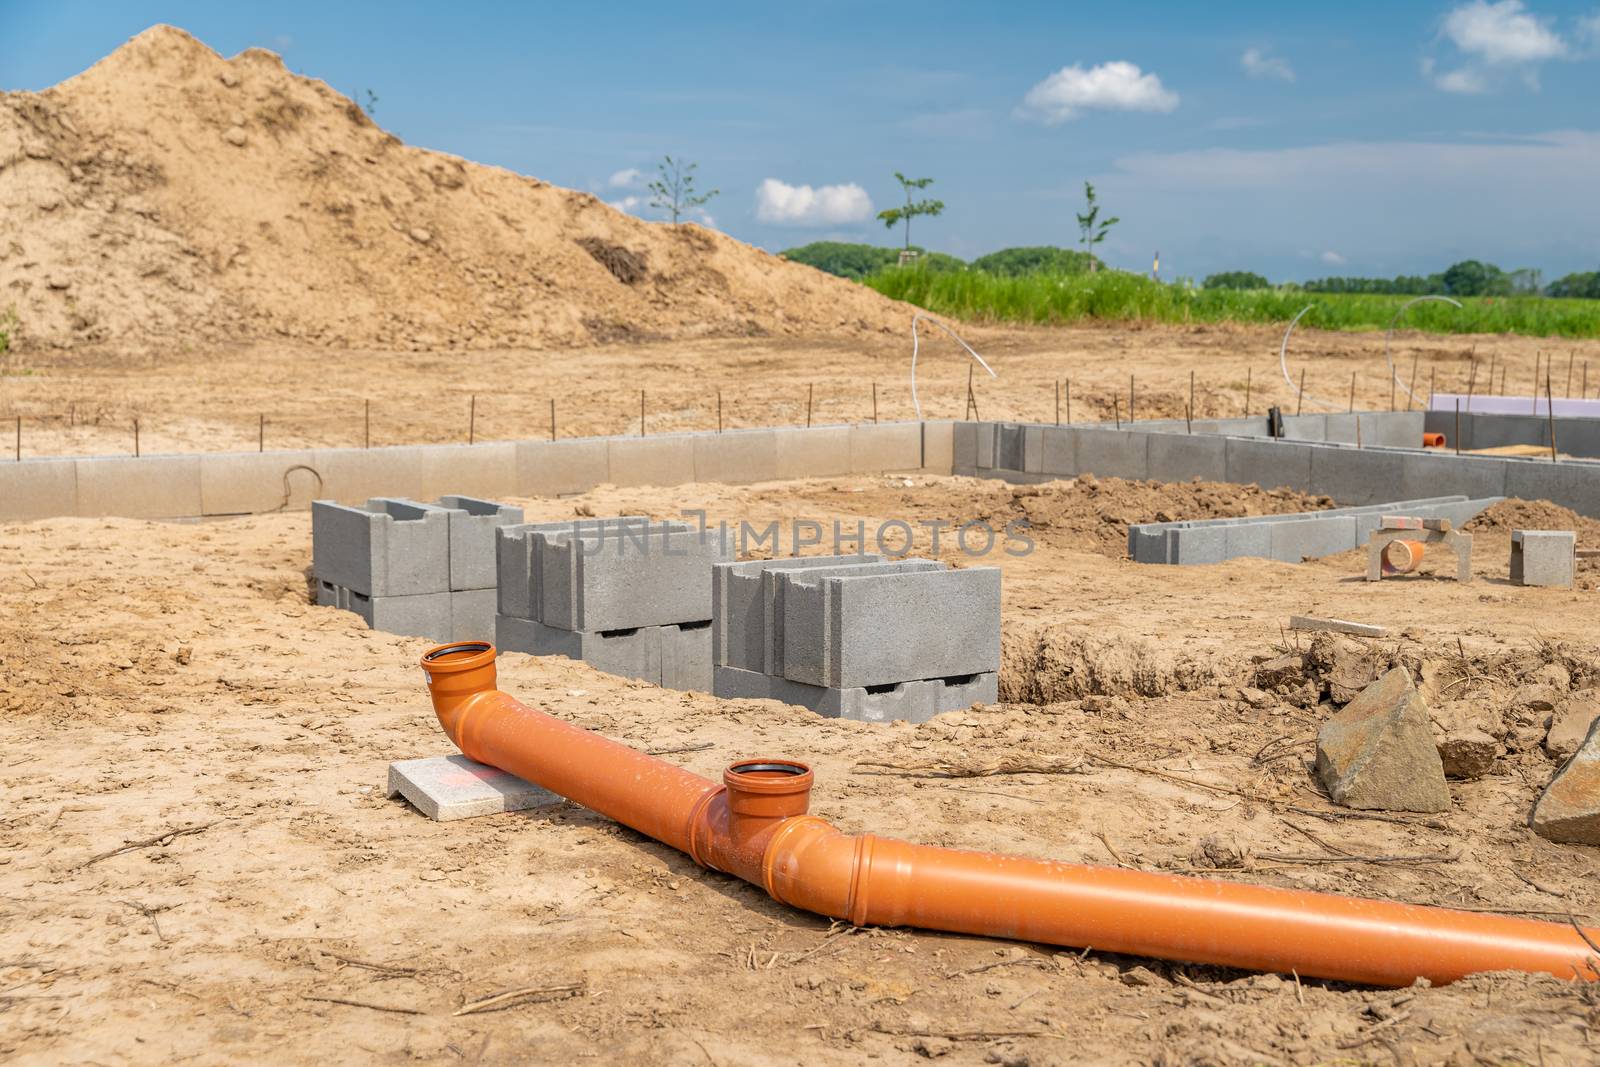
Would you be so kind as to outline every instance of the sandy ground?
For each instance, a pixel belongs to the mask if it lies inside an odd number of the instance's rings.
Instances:
[[[912,419],[909,322],[901,335],[852,341],[753,338],[564,349],[428,353],[310,349],[291,345],[231,347],[176,345],[133,357],[115,348],[0,358],[0,455],[10,456],[20,414],[22,455],[131,454],[136,418],[144,453],[302,447],[537,438],[549,434],[553,398],[560,437],[639,432],[640,390],[644,391],[646,432],[716,428],[719,389],[724,427],[806,424],[808,400],[815,423],[869,421],[876,387],[879,419]],[[1062,418],[1080,420],[1126,418],[1131,376],[1137,417],[1183,417],[1193,372],[1197,416],[1230,416],[1296,402],[1278,367],[1280,328],[1196,325],[1191,327],[1032,329],[960,328],[1000,375],[991,381],[979,370],[973,387],[980,417],[1052,421],[1056,416],[1056,380],[1063,381]],[[1568,342],[1514,336],[1396,336],[1393,357],[1407,383],[1416,357],[1416,392],[1466,390],[1473,358],[1479,362],[1473,390],[1485,393],[1491,367],[1510,393],[1528,394],[1537,359],[1553,366],[1551,384],[1557,396],[1578,393],[1600,391],[1600,341]],[[1346,409],[1354,373],[1357,408],[1388,411],[1392,399],[1382,333],[1296,332],[1289,353],[1290,374],[1330,408]],[[926,330],[918,374],[920,399],[927,417],[962,418],[970,360],[948,337]]]
[[[332,1049],[359,1062],[909,1063],[939,1057],[950,1063],[1594,1063],[1600,998],[1554,979],[1487,974],[1445,988],[1385,991],[925,932],[834,928],[571,805],[438,825],[382,795],[388,761],[450,751],[429,709],[416,661],[427,642],[366,631],[356,616],[308,605],[309,516],[289,514],[190,525],[73,518],[0,527],[0,1057],[19,1063],[326,1062]],[[503,656],[501,687],[564,718],[708,775],[750,753],[786,754],[815,764],[814,810],[846,829],[905,834],[923,842],[1146,868],[1543,917],[1600,919],[1600,850],[1550,844],[1526,830],[1527,809],[1556,766],[1539,750],[1540,725],[1517,707],[1523,681],[1600,682],[1589,570],[1574,591],[1513,588],[1503,580],[1514,504],[1478,532],[1476,583],[1431,578],[1365,584],[1355,554],[1298,566],[1250,560],[1196,569],[1140,568],[1119,557],[1125,513],[1163,511],[1176,517],[1298,508],[1304,499],[1221,487],[1077,482],[1021,489],[961,479],[870,477],[738,488],[599,489],[579,499],[527,502],[530,518],[704,508],[715,518],[1034,518],[1035,552],[989,558],[1005,571],[1006,704],[949,714],[921,726],[841,723],[768,702],[723,701],[614,679],[575,662]],[[1292,612],[1384,622],[1397,632],[1363,654],[1418,664],[1432,689],[1506,716],[1505,753],[1484,779],[1452,783],[1455,804],[1444,816],[1371,818],[1331,807],[1306,767],[1324,709],[1254,694],[1255,663],[1306,641],[1280,629]],[[1077,773],[927,778],[917,764],[1055,756]],[[530,987],[545,990],[494,1012],[455,1014],[479,998]]]

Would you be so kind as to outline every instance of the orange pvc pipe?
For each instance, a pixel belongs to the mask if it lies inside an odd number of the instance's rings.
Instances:
[[[699,864],[758,884],[779,902],[858,925],[908,926],[1379,985],[1404,986],[1421,977],[1440,985],[1480,971],[1516,970],[1600,981],[1600,960],[1573,926],[1493,915],[1228,882],[929,847],[870,835],[849,835],[806,813],[813,776],[805,764],[778,758],[737,761],[726,769],[721,785],[537,711],[497,690],[494,647],[484,642],[438,646],[422,658],[439,721],[466,756],[525,778],[688,854]],[[1600,943],[1600,929],[1586,935]]]
[[[1381,553],[1382,570],[1384,574],[1395,575],[1411,573],[1419,566],[1425,553],[1425,543],[1419,540],[1401,539],[1392,541],[1385,545]]]

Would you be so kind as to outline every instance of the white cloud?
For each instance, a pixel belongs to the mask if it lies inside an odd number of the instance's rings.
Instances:
[[[1425,75],[1432,77],[1436,87],[1443,91],[1460,94],[1479,94],[1487,92],[1489,87],[1486,79],[1480,71],[1470,67],[1434,74],[1432,69],[1425,69]]]
[[[756,191],[756,215],[760,221],[777,225],[820,226],[864,221],[873,215],[873,205],[866,191],[859,184],[851,183],[813,187],[809,185],[791,185],[774,178],[766,178]]]
[[[1158,112],[1172,112],[1179,104],[1179,94],[1164,87],[1156,73],[1143,73],[1137,65],[1124,61],[1112,61],[1086,70],[1078,65],[1063,68],[1031,87],[1016,111],[1017,116],[1054,125],[1076,118],[1085,110],[1108,110]]]
[[[1328,250],[1321,253],[1319,259],[1325,264],[1332,266],[1338,266],[1343,265],[1347,262],[1345,258],[1335,251]]]
[[[1561,37],[1549,28],[1547,22],[1526,11],[1523,0],[1500,0],[1491,4],[1485,0],[1474,0],[1450,11],[1443,21],[1442,34],[1464,53],[1475,56],[1492,65],[1516,65],[1540,62],[1565,55],[1568,47]]]
[[[1552,25],[1552,21],[1529,12],[1522,0],[1472,0],[1451,10],[1441,22],[1440,38],[1452,44],[1462,57],[1461,66],[1438,72],[1432,59],[1424,61],[1423,72],[1441,91],[1472,94],[1488,92],[1514,74],[1535,92],[1539,87],[1539,65],[1550,60],[1582,58]],[[1582,42],[1591,31],[1589,18],[1576,21],[1576,38]]]
[[[615,172],[607,179],[607,186],[611,188],[642,188],[644,175],[639,168],[626,168]]]
[[[646,205],[646,200],[641,196],[629,195],[617,200],[608,202],[609,206],[626,213],[637,214],[638,209]]]
[[[1259,79],[1268,78],[1293,83],[1296,76],[1292,66],[1283,58],[1271,56],[1258,48],[1249,48],[1242,55],[1240,61],[1241,67],[1248,76]]]

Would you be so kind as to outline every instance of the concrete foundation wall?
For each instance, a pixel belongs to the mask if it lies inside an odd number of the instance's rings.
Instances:
[[[1546,415],[1461,412],[1458,435],[1456,412],[1450,411],[1428,411],[1425,424],[1426,431],[1444,434],[1452,453],[1457,444],[1464,450],[1484,449],[1518,445],[1548,448],[1550,444],[1550,421]],[[1578,458],[1600,458],[1600,418],[1563,416],[1558,414],[1555,423],[1556,446],[1561,453]]]
[[[738,430],[726,432],[449,445],[116,457],[44,458],[0,465],[0,521],[27,521],[57,516],[183,518],[306,509],[314,498],[353,504],[381,496],[432,499],[451,493],[488,499],[570,495],[607,483],[628,486],[663,486],[701,482],[736,483],[905,471],[949,474],[955,466],[957,423],[937,421]]]

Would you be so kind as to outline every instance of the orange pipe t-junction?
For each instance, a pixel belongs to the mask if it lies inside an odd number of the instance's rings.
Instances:
[[[813,775],[804,764],[774,757],[731,763],[720,784],[540,712],[497,690],[494,646],[473,642],[437,646],[422,658],[436,712],[446,732],[468,757],[522,777],[689,855],[699,864],[757,884],[782,903],[857,925],[907,926],[1379,985],[1402,986],[1422,977],[1438,985],[1481,971],[1518,970],[1588,981],[1600,980],[1600,959],[1591,948],[1600,932],[1548,922],[1221,881],[923,846],[869,834],[848,835],[807,812]]]

